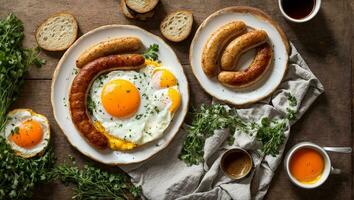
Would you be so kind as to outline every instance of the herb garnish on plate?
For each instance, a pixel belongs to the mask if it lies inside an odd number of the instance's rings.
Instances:
[[[287,93],[289,106],[287,109],[287,114],[285,119],[274,119],[270,120],[269,118],[265,117],[261,119],[260,123],[251,122],[243,119],[239,116],[236,109],[232,108],[228,109],[222,105],[218,104],[209,105],[202,105],[199,111],[193,112],[193,120],[191,125],[187,130],[187,134],[183,144],[183,147],[179,157],[182,160],[188,165],[195,165],[203,162],[204,149],[205,140],[209,137],[213,135],[215,130],[220,129],[229,128],[230,133],[234,133],[236,129],[238,129],[243,132],[248,133],[255,132],[257,140],[259,140],[262,144],[262,151],[267,155],[276,156],[279,152],[279,148],[283,143],[285,138],[284,133],[287,121],[296,119],[296,112],[295,108],[297,104],[297,99],[293,96]],[[228,140],[231,145],[234,140],[234,136],[230,134]]]
[[[158,57],[159,45],[157,44],[154,44],[150,45],[148,49],[145,51],[143,55],[145,59],[149,59],[154,61],[158,61]]]

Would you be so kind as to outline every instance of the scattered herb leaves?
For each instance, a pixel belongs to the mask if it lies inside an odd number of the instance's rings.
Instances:
[[[289,106],[294,107],[297,105],[297,99],[289,93],[286,94],[286,95],[288,99],[289,105]]]
[[[18,134],[19,132],[19,127],[15,127],[15,128],[11,130],[11,135]]]
[[[92,99],[90,95],[88,95],[87,98],[87,108],[90,114],[92,115],[94,110],[96,109],[96,105],[94,101]]]
[[[287,116],[285,119],[276,119],[270,120],[269,118],[265,117],[260,120],[260,123],[250,122],[243,119],[239,116],[236,109],[232,108],[228,108],[219,104],[214,104],[209,106],[205,105],[202,105],[199,111],[195,111],[192,113],[193,119],[191,126],[187,129],[187,133],[179,158],[184,161],[188,165],[195,165],[203,162],[204,149],[205,140],[209,137],[213,135],[215,130],[228,128],[232,134],[237,130],[243,131],[245,133],[249,134],[256,133],[256,139],[262,143],[262,151],[267,155],[276,156],[279,152],[279,148],[283,143],[285,138],[284,133],[287,121],[290,120],[296,119],[296,112],[294,108],[297,104],[296,98],[288,93],[289,106]],[[235,138],[231,133],[227,141],[229,145],[233,144]]]

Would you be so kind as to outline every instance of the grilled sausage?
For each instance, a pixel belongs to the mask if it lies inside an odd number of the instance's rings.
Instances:
[[[241,54],[249,50],[250,49],[260,45],[266,42],[267,38],[267,34],[265,31],[261,30],[255,30],[244,34],[230,42],[227,46],[222,54],[221,61],[221,69],[224,70],[232,70],[238,61]]]
[[[213,33],[209,38],[203,49],[202,58],[202,67],[205,74],[210,77],[214,76],[218,73],[219,69],[219,56],[224,47],[231,39],[236,37],[242,34],[246,31],[247,28],[244,22],[240,21],[234,21],[223,26]]]
[[[266,43],[257,48],[257,53],[253,61],[246,70],[241,72],[239,71],[221,71],[218,76],[218,79],[220,83],[226,86],[233,88],[240,88],[248,86],[256,82],[256,81],[262,77],[262,76],[267,70],[272,62],[273,55],[273,51],[271,47],[268,43]]]
[[[83,52],[76,61],[76,67],[81,68],[86,64],[100,57],[121,53],[126,53],[136,51],[140,49],[143,46],[141,40],[135,37],[120,37],[122,38],[117,38],[101,42],[97,44],[92,46]]]
[[[94,78],[102,72],[114,69],[120,69],[133,70],[138,69],[142,67],[145,61],[144,56],[136,54],[132,54],[130,55],[113,55],[99,58],[85,65],[79,72],[74,79],[72,83],[70,92],[69,97],[69,102],[72,119],[76,127],[87,140],[92,144],[97,147],[102,149],[108,147],[108,141],[106,137],[96,129],[92,123],[88,114],[86,98],[90,85]]]

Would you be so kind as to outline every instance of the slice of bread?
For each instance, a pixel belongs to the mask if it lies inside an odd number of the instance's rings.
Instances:
[[[121,0],[120,5],[122,12],[123,13],[125,17],[132,19],[136,19],[144,21],[150,18],[154,15],[155,11],[153,10],[143,14],[139,13],[136,12],[126,6],[125,0]]]
[[[174,42],[178,42],[182,41],[188,37],[192,30],[193,18],[192,12],[181,10],[183,11],[178,11],[171,13],[166,17],[164,19],[161,23],[160,26],[160,30],[163,36],[169,40]]]
[[[65,50],[70,47],[77,38],[78,30],[78,25],[76,20],[73,15],[65,13],[60,13],[46,19],[39,27],[36,32],[36,40],[39,46],[44,49],[48,51],[60,51]]]
[[[146,13],[153,10],[156,6],[158,4],[159,0],[125,0],[127,7],[138,13]]]
[[[136,18],[129,12],[129,10],[126,5],[125,0],[121,0],[120,3],[120,7],[122,12],[124,16],[128,18],[132,19]]]

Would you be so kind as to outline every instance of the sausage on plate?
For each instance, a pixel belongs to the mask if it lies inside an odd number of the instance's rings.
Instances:
[[[86,64],[100,57],[106,56],[114,54],[125,53],[133,52],[139,50],[143,45],[140,39],[135,37],[119,37],[121,38],[117,38],[101,42],[97,44],[92,46],[86,50],[80,55],[76,61],[76,67],[81,68]]]
[[[144,56],[137,54],[132,54],[128,55],[113,55],[99,58],[89,63],[82,67],[79,72],[74,79],[72,83],[71,88],[69,95],[69,102],[72,119],[75,126],[88,141],[95,146],[102,149],[108,147],[108,141],[105,135],[96,130],[88,114],[87,108],[87,104],[86,100],[88,91],[91,83],[94,79],[98,75],[103,72],[112,70],[116,69],[121,70],[134,70],[138,69],[142,67],[145,61]]]
[[[247,29],[246,25],[244,22],[240,21],[234,21],[232,22],[227,24],[223,26],[213,33],[209,38],[203,49],[202,58],[202,68],[205,74],[210,77],[215,76],[219,71],[219,57],[220,53],[226,44],[232,39],[244,33]]]
[[[242,54],[250,49],[254,48],[266,42],[267,38],[268,37],[266,32],[262,30],[255,30],[244,34],[238,37],[228,44],[222,54],[221,59],[221,70],[232,70]]]
[[[228,87],[235,88],[240,88],[248,86],[254,83],[262,77],[268,69],[271,63],[272,63],[273,55],[273,51],[271,47],[268,43],[265,43],[257,48],[257,53],[253,61],[245,71],[221,71],[218,75],[218,79],[220,83]]]

